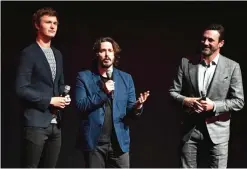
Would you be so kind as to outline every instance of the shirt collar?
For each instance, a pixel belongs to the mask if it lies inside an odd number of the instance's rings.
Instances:
[[[209,65],[217,65],[219,58],[220,54],[217,54],[215,58],[211,61]],[[201,62],[200,63],[205,66],[206,66],[206,64],[203,58],[202,60],[201,58]]]

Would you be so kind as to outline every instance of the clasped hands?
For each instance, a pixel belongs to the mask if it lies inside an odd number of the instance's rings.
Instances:
[[[193,111],[198,113],[210,111],[214,109],[214,102],[208,98],[205,99],[207,100],[203,100],[200,98],[190,97],[186,97],[183,102],[184,105]]]

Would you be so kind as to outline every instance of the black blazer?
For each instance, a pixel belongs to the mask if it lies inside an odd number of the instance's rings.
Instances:
[[[16,90],[17,94],[21,99],[24,106],[24,125],[27,126],[44,127],[48,127],[52,119],[51,109],[53,108],[50,105],[51,97],[58,96],[63,92],[64,88],[64,82],[63,67],[62,56],[61,52],[53,47],[51,47],[53,51],[55,57],[56,63],[56,77],[53,83],[50,67],[45,55],[42,50],[37,43],[33,43],[24,49],[21,53],[20,62],[17,73],[16,82]]]

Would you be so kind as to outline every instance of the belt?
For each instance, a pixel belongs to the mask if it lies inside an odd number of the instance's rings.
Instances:
[[[207,124],[213,123],[217,121],[221,121],[224,122],[229,120],[230,118],[231,117],[229,112],[225,112],[223,113],[218,116],[214,116],[210,117],[205,119],[207,120],[205,120]]]

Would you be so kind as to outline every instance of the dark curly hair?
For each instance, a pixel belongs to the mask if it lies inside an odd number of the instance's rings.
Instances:
[[[117,42],[112,38],[110,37],[102,37],[98,38],[95,42],[93,46],[93,50],[96,55],[99,52],[100,48],[102,42],[110,42],[112,44],[114,52],[115,57],[113,65],[116,67],[119,65],[120,56],[119,54],[121,51],[121,49]],[[97,61],[97,58],[94,58],[94,60],[96,59]]]

